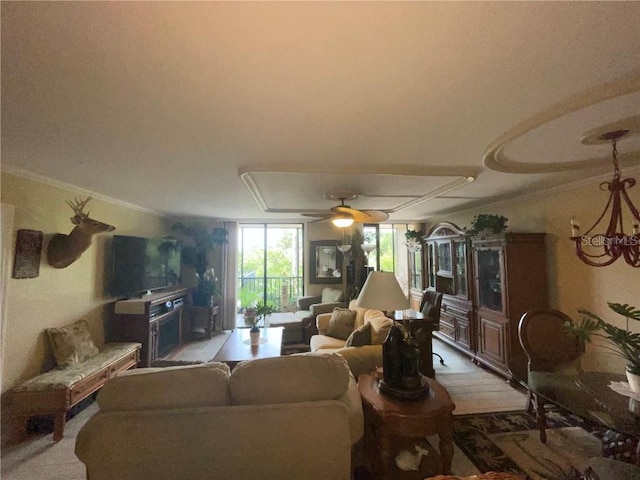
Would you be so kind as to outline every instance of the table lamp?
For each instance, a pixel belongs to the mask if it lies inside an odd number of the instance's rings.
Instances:
[[[408,309],[410,305],[409,300],[402,290],[393,272],[371,271],[368,276],[357,299],[357,304],[359,307],[383,311],[389,318],[394,318],[394,311]]]
[[[425,378],[419,371],[419,364],[420,352],[413,338],[405,335],[404,329],[394,324],[391,328],[386,340],[383,344],[383,377],[379,382],[380,392],[398,400],[416,400],[428,394],[429,388]],[[358,297],[357,302],[358,307],[383,311],[393,319],[396,310],[404,310],[409,308],[410,302],[402,290],[394,274],[389,272],[372,271],[368,276]]]

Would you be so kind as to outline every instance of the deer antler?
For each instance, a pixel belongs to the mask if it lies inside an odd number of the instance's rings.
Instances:
[[[66,202],[71,208],[75,214],[81,217],[85,217],[85,218],[89,216],[89,212],[83,214],[83,210],[86,205],[93,197],[89,196],[83,201],[79,201],[77,197],[74,197],[75,204],[69,201]]]

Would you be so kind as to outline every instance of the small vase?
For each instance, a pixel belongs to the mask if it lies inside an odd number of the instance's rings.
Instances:
[[[640,393],[640,375],[635,374],[630,372],[628,368],[626,370],[626,374],[629,385],[631,390],[635,393]]]
[[[254,346],[259,345],[260,335],[260,331],[258,327],[252,327],[250,331],[250,337],[251,345]]]

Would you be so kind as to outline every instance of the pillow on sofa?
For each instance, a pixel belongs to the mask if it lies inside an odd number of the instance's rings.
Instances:
[[[68,326],[57,328],[50,328],[46,330],[49,340],[50,345],[59,368],[63,369],[72,365],[77,364],[97,355],[99,351],[92,340],[86,320],[82,319]]]
[[[336,308],[333,311],[327,330],[326,335],[335,338],[346,340],[354,329],[355,316],[355,312],[348,309]]]
[[[354,346],[362,346],[371,344],[371,323],[366,323],[352,332],[349,336],[345,342],[345,347]]]
[[[371,323],[371,344],[381,344],[385,341],[389,331],[394,323],[394,321],[384,315],[384,313],[378,310],[368,310],[365,314],[365,323]]]

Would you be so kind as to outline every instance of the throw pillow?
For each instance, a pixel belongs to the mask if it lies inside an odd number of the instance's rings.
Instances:
[[[72,365],[80,363],[100,353],[92,340],[86,320],[80,320],[66,327],[56,328],[50,328],[46,330],[52,350],[59,369],[63,369]]]
[[[346,340],[353,330],[355,319],[355,312],[348,309],[335,308],[332,314],[327,330],[326,335],[335,338]]]
[[[367,345],[371,344],[371,323],[366,323],[352,332],[347,339],[345,343],[345,347],[354,346],[354,347],[359,346]]]

